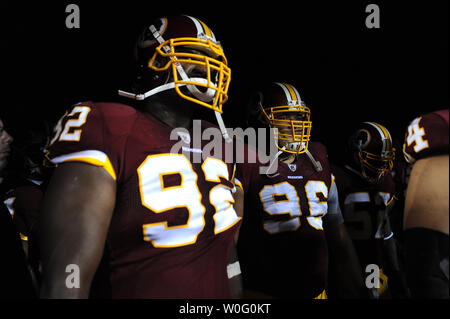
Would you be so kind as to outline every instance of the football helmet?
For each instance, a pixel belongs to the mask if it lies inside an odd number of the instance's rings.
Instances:
[[[274,130],[274,142],[279,150],[287,153],[300,154],[307,151],[310,138],[312,123],[310,120],[310,110],[303,102],[297,89],[292,85],[285,83],[271,82],[256,93],[256,100],[251,103],[256,110],[253,112],[259,122],[270,127]]]
[[[227,93],[229,88],[231,71],[227,64],[227,60],[221,45],[210,28],[199,19],[184,15],[159,18],[155,21],[140,34],[135,47],[135,58],[139,68],[138,83],[138,92],[132,93],[119,90],[119,95],[139,100],[143,100],[153,95],[173,88],[180,97],[218,112],[222,114],[222,106],[228,99]]]
[[[351,136],[349,140],[349,146],[352,153],[354,163],[361,176],[367,181],[372,184],[381,182],[384,177],[392,171],[393,166],[393,162],[395,158],[395,149],[393,145],[391,136],[388,130],[383,126],[374,122],[362,122]]]

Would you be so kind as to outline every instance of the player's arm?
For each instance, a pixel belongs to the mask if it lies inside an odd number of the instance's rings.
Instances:
[[[407,270],[407,279],[412,298],[449,298],[449,190],[449,155],[442,155],[419,160],[414,164],[409,181],[406,196],[404,218],[404,234]]]
[[[379,239],[383,241],[383,246],[384,254],[386,262],[386,268],[385,270],[389,280],[389,293],[392,298],[409,298],[409,291],[406,282],[406,278],[403,273],[403,270],[400,265],[399,254],[397,248],[397,242],[391,227],[390,220],[388,216],[394,204],[394,200],[385,210],[381,212],[384,216],[383,217],[383,238]]]
[[[331,276],[336,280],[333,284],[335,297],[340,299],[343,298],[368,298],[367,290],[365,286],[359,261],[351,239],[343,222],[342,214],[340,209],[337,188],[335,183],[333,183],[329,193],[328,201],[328,212],[325,216],[324,224],[324,228],[329,248],[330,258],[330,271],[333,275]]]
[[[449,155],[441,155],[418,160],[413,166],[408,184],[405,201],[404,224],[405,229],[420,227],[437,231],[449,235],[449,204],[448,200],[449,196]]]
[[[239,228],[236,232],[233,243],[231,248],[227,266],[227,274],[229,279],[230,293],[230,299],[241,299],[243,296],[243,283],[241,271],[236,247],[238,239],[240,226],[239,224]],[[241,183],[235,179],[234,181],[235,187],[233,190],[234,208],[238,216],[242,218],[244,211],[244,194]]]
[[[330,272],[334,272],[335,284],[335,290],[336,298],[340,299],[353,298],[367,298],[369,297],[365,286],[361,267],[350,237],[349,236],[345,226],[342,222],[342,224],[330,225],[326,231],[327,241],[329,246],[330,258]]]
[[[83,163],[70,162],[61,164],[54,171],[43,201],[41,221],[41,237],[40,241],[42,258],[42,284],[40,294],[41,298],[88,298],[91,282],[102,256],[106,237],[115,203],[116,191],[116,182],[104,168]],[[77,288],[77,274],[75,268],[79,268],[79,288]]]

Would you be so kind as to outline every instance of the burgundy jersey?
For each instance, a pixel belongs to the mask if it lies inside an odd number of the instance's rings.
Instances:
[[[245,202],[244,218],[239,235],[238,250],[245,288],[257,290],[280,298],[300,298],[311,299],[323,292],[326,287],[328,267],[328,250],[321,219],[327,212],[327,198],[332,182],[325,146],[318,143],[311,143],[309,149],[315,159],[321,163],[323,171],[317,172],[306,154],[299,155],[298,160],[291,165],[278,161],[278,175],[270,177],[259,172],[260,164],[237,164],[236,179],[240,181],[244,190]]]
[[[386,175],[380,184],[369,184],[356,172],[351,168],[347,166],[343,168],[332,165],[332,170],[338,190],[340,205],[348,233],[352,240],[364,271],[368,264],[375,264],[382,268],[384,264],[383,247],[383,240],[389,238],[393,235],[388,224],[388,210],[395,204],[395,184],[391,174]]]
[[[411,164],[420,159],[429,156],[443,154],[448,154],[449,144],[449,109],[436,111],[416,118],[410,123],[405,134],[405,139],[403,147],[403,150],[405,158]]]
[[[226,265],[233,238],[240,220],[234,209],[232,196],[234,163],[225,163],[220,156],[213,155],[203,158],[205,145],[212,146],[200,139],[201,131],[181,131],[175,134],[171,128],[150,115],[121,104],[85,102],[74,106],[58,123],[48,156],[55,164],[73,161],[83,162],[103,167],[116,180],[117,186],[116,204],[107,237],[104,257],[100,269],[109,271],[98,276],[109,283],[111,298],[227,298],[229,294]],[[199,120],[202,130],[213,125]]]

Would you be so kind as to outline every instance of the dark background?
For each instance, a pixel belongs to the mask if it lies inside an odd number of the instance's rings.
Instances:
[[[178,1],[166,1],[162,4],[156,1],[74,1],[44,2],[3,1],[0,5],[1,13],[1,56],[2,98],[0,114],[11,134],[20,134],[21,130],[44,119],[56,121],[66,107],[84,100],[114,100],[121,84],[130,77],[131,48],[139,31],[157,17],[174,14],[188,14],[201,19],[211,28],[224,47],[232,72],[229,100],[224,106],[224,118],[227,126],[240,126],[249,91],[260,81],[280,81],[294,84],[312,111],[313,137],[327,145],[331,156],[341,156],[346,136],[358,121],[375,121],[387,126],[394,138],[402,142],[406,125],[416,116],[449,106],[449,36],[448,32],[449,10],[447,1],[264,1],[255,2],[235,1],[182,3]],[[81,29],[69,29],[65,27],[66,6],[71,3],[78,4],[81,12]],[[379,4],[382,24],[380,29],[366,29],[366,6],[371,3]]]

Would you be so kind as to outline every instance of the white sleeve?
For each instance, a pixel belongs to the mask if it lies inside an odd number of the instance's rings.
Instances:
[[[332,186],[331,187],[329,192],[328,201],[327,199],[328,209],[327,214],[325,215],[323,220],[324,226],[324,227],[328,227],[330,225],[335,225],[342,224],[344,221],[340,207],[339,202],[338,190],[335,183],[333,178]]]

